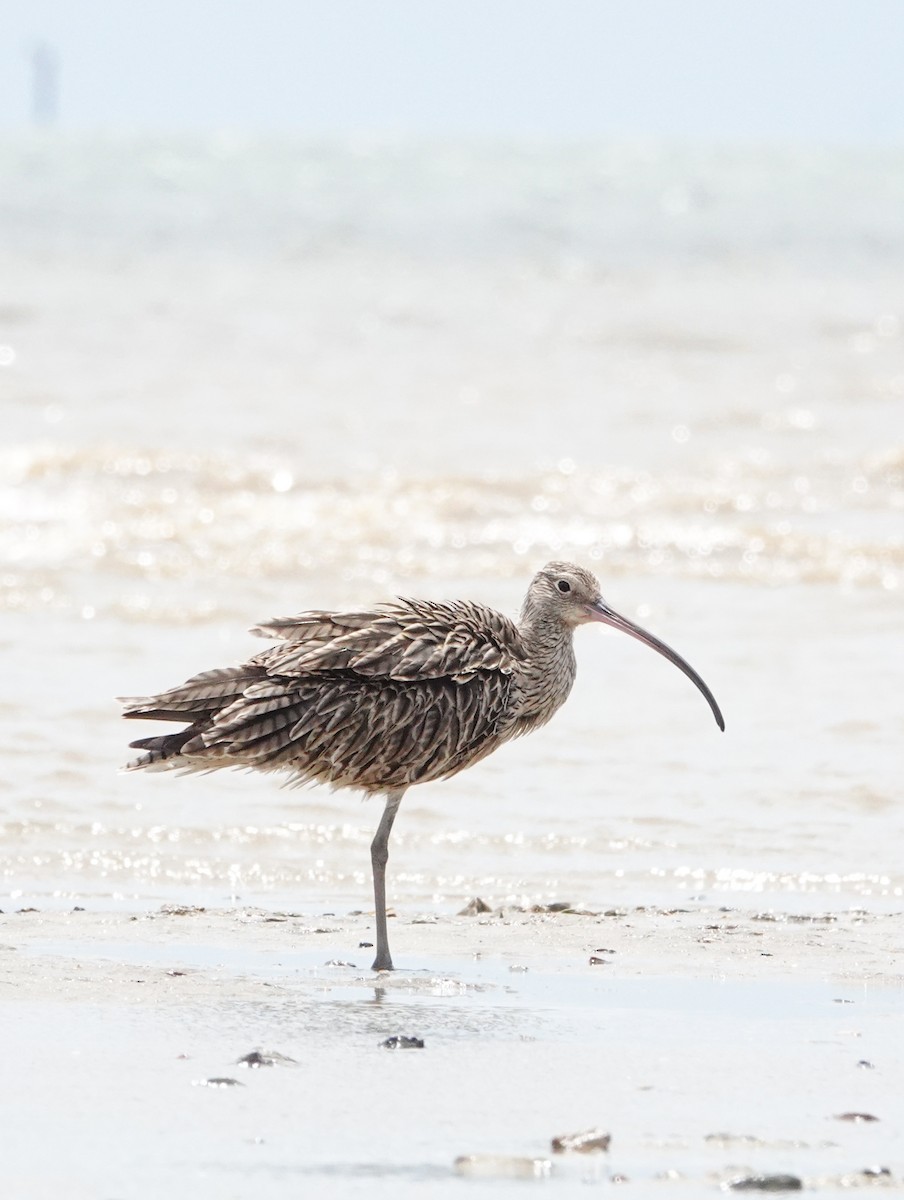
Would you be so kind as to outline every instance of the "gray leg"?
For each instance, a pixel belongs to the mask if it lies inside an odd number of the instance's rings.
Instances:
[[[388,859],[388,840],[405,788],[387,792],[385,808],[371,848],[375,903],[377,949],[376,957],[372,966],[372,970],[393,970],[388,941],[386,909],[385,870]]]

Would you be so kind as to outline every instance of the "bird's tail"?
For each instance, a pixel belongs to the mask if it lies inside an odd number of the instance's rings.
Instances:
[[[185,760],[178,762],[183,747],[197,732],[193,726],[175,733],[135,740],[129,743],[130,748],[142,750],[146,752],[127,762],[124,769],[128,771],[145,769],[156,770],[165,770],[185,765]]]
[[[177,732],[136,740],[129,746],[146,752],[126,764],[126,770],[153,769],[160,770],[182,767],[192,768],[191,759],[181,756],[182,748],[207,727],[212,717],[217,711],[226,707],[242,694],[244,688],[258,679],[263,673],[261,668],[248,664],[241,667],[212,670],[193,677],[180,686],[150,697],[120,697],[126,719],[160,720],[185,723],[186,727]]]

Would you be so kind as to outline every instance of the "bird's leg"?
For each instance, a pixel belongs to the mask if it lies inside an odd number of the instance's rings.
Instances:
[[[393,966],[388,941],[386,910],[385,872],[388,857],[388,840],[405,788],[387,792],[384,812],[371,846],[371,851],[375,904],[377,950],[372,970],[392,970]]]

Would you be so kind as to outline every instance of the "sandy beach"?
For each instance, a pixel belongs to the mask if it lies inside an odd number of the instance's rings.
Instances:
[[[376,975],[368,969],[373,924],[368,915],[168,906],[145,912],[5,912],[2,921],[0,1008],[5,1030],[5,1194],[11,1197],[283,1196],[289,1186],[323,1195],[408,1195],[429,1184],[435,1194],[490,1196],[537,1171],[558,1196],[619,1183],[631,1194],[701,1195],[741,1180],[789,1176],[824,1195],[860,1186],[904,1189],[901,1008],[904,997],[904,916],[850,911],[803,917],[693,904],[684,908],[615,910],[598,914],[503,911],[466,916],[400,913],[392,923],[398,970]],[[595,1128],[611,1135],[608,1153],[552,1154],[551,1138]],[[424,1048],[388,1049],[380,1044],[394,1036],[422,1038]],[[256,1049],[276,1059],[255,1069],[238,1061]]]

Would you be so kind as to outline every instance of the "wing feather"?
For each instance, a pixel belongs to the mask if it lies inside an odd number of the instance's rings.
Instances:
[[[443,603],[400,600],[366,612],[312,612],[270,621],[254,628],[253,632],[279,639],[280,643],[254,657],[252,662],[277,675],[304,675],[330,671],[351,671],[360,676],[412,682],[446,677],[463,681],[478,672],[495,671],[510,675],[524,658],[517,627],[510,620],[483,606],[461,602]]]
[[[239,667],[215,669],[195,675],[181,685],[155,696],[145,697],[120,697],[125,717],[177,721],[184,720],[203,712],[214,712],[241,695],[265,674],[262,670],[249,664]]]

